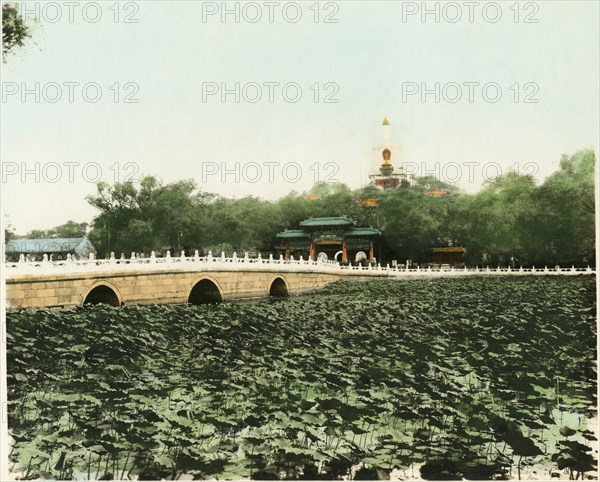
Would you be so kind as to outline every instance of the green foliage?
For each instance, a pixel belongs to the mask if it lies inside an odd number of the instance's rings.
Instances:
[[[81,237],[85,235],[88,227],[88,223],[77,223],[73,221],[68,221],[67,223],[47,230],[33,230],[27,233],[27,238],[72,238]]]
[[[19,11],[18,5],[14,3],[2,3],[2,51],[3,61],[6,62],[8,54],[14,51],[15,47],[23,47],[25,39],[31,36],[29,28],[20,14]]]
[[[5,239],[4,237],[5,243],[8,243],[10,240],[15,239],[16,235],[14,231],[13,230],[9,228],[5,228],[4,233],[5,231]]]
[[[597,466],[588,445],[596,437],[585,428],[596,404],[594,278],[521,278],[378,281],[334,284],[307,297],[284,301],[218,305],[134,306],[119,309],[103,306],[66,312],[44,311],[7,314],[9,429],[15,442],[11,455],[12,471],[23,471],[23,478],[95,479],[112,474],[114,479],[204,478],[347,478],[353,464],[367,464],[354,478],[386,478],[392,469],[419,468],[424,479],[503,478],[511,467],[537,463],[546,471],[553,466],[583,473]],[[563,419],[569,419],[573,429],[565,430]]]
[[[129,253],[133,251],[140,252],[170,248],[180,249],[183,242],[197,235],[201,240],[201,229],[206,223],[206,217],[203,210],[210,197],[199,194],[194,181],[186,180],[164,185],[151,175],[142,179],[138,187],[132,182],[117,183],[112,186],[100,182],[97,187],[97,194],[86,198],[89,203],[102,212],[94,220],[94,228],[90,235],[91,239],[99,249],[100,253],[108,254],[112,251]]]
[[[393,245],[396,239],[400,244],[398,251],[401,259],[410,259],[417,260],[421,258],[424,250],[438,243],[441,239],[446,237],[448,214],[448,209],[453,201],[452,197],[435,198],[427,195],[425,190],[417,188],[407,188],[384,192],[381,197],[379,214],[382,229],[389,243]]]
[[[411,187],[382,191],[370,186],[352,191],[346,185],[318,183],[306,193],[293,192],[273,203],[254,197],[230,199],[200,192],[193,181],[186,180],[164,185],[152,176],[145,177],[138,187],[130,182],[108,185],[100,182],[96,195],[88,197],[90,204],[100,210],[90,236],[102,254],[138,251],[186,250],[190,254],[196,249],[203,251],[220,249],[240,252],[248,250],[272,251],[275,234],[287,228],[297,228],[300,221],[310,217],[346,215],[358,221],[359,225],[370,225],[382,229],[392,257],[403,263],[407,258],[419,262],[428,248],[452,244],[466,247],[468,264],[543,266],[595,265],[594,204],[594,171],[595,157],[593,151],[581,151],[570,157],[564,156],[559,170],[538,187],[531,177],[511,172],[491,181],[477,194],[467,195],[430,177],[417,178]],[[431,197],[426,192],[432,187],[438,187],[448,193],[442,197]],[[365,207],[359,202],[364,199],[379,199],[379,207]]]
[[[537,194],[537,201],[541,208],[538,212],[539,216],[539,229],[546,241],[541,247],[546,252],[548,256],[569,257],[576,260],[584,258],[594,259],[595,253],[595,238],[594,234],[595,218],[594,193],[594,170],[596,160],[593,151],[581,151],[570,157],[563,156],[560,165],[561,169],[548,178]]]

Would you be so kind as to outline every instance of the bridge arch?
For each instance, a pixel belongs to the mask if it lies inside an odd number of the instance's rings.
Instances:
[[[119,291],[111,282],[102,281],[95,284],[91,287],[83,298],[82,305],[89,304],[105,304],[116,307],[120,307],[122,304],[122,297],[119,292]]]
[[[281,276],[277,276],[270,282],[268,290],[269,296],[276,297],[285,297],[289,296],[288,284],[285,279]]]
[[[218,302],[223,302],[223,297],[222,290],[218,283],[214,278],[205,276],[195,281],[190,288],[190,293],[188,299],[188,303],[196,305]]]

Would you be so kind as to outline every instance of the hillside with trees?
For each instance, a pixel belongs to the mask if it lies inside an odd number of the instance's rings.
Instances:
[[[201,253],[216,252],[273,251],[275,234],[287,228],[297,228],[299,222],[310,217],[347,215],[362,225],[371,225],[383,230],[386,243],[399,261],[410,259],[419,262],[429,247],[449,245],[466,247],[466,260],[469,265],[506,265],[513,259],[518,266],[569,265],[583,266],[595,264],[594,199],[595,154],[589,149],[561,158],[560,168],[538,186],[531,176],[510,172],[489,182],[476,194],[464,194],[455,187],[429,178],[416,178],[411,186],[385,191],[369,186],[354,191],[342,184],[315,184],[309,192],[293,192],[273,202],[254,197],[231,199],[201,191],[195,181],[189,179],[163,185],[155,176],[146,176],[138,183],[128,182],[112,184],[98,183],[96,193],[86,200],[99,211],[92,223],[89,235],[101,255],[155,251],[163,254],[168,248],[174,253],[184,249],[189,255],[197,248]],[[33,232],[28,235],[64,235],[68,232],[82,234],[87,225],[70,222],[49,232]],[[446,192],[445,197],[428,196],[428,187],[433,183]],[[366,199],[378,199],[377,207],[364,206],[360,201]]]

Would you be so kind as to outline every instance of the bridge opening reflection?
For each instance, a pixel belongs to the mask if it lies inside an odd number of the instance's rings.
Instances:
[[[289,295],[287,286],[285,282],[282,278],[276,278],[272,283],[269,290],[269,295],[273,297],[286,297]]]
[[[91,290],[86,297],[84,301],[84,305],[89,304],[95,305],[100,304],[105,304],[116,307],[120,305],[118,297],[114,290],[109,287],[104,285],[100,285]]]
[[[188,303],[196,305],[211,303],[222,302],[222,297],[221,292],[216,284],[208,279],[204,279],[195,284],[191,291],[188,299]]]

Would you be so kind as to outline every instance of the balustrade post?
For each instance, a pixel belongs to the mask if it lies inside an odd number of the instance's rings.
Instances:
[[[111,251],[109,261],[110,259],[110,263],[113,264],[115,263],[115,255],[114,251]]]
[[[136,258],[135,252],[132,251],[131,256],[130,260],[131,258],[131,260],[135,260]]]
[[[226,260],[225,254],[223,250],[221,253],[221,262],[225,262]]]
[[[269,256],[269,263],[272,264],[273,264],[273,260],[274,261],[272,253]]]
[[[167,250],[166,255],[166,260],[169,264],[171,261],[171,254],[170,250]]]
[[[284,258],[282,254],[280,254],[279,259],[279,264],[283,264],[284,260]]]
[[[48,261],[48,256],[47,254],[43,254],[42,261],[43,263],[47,263]]]
[[[183,249],[180,254],[181,259],[184,260],[185,258],[185,252]]]
[[[257,262],[259,263],[263,263],[262,257],[260,252],[258,253]]]
[[[238,262],[238,258],[237,253],[235,250],[232,256],[232,261],[233,263],[237,263]]]
[[[210,262],[214,259],[213,258],[212,250],[209,250],[206,259],[207,257],[207,261]]]
[[[21,253],[19,256],[19,263],[25,263],[25,258],[24,254]],[[70,253],[66,256],[70,257]],[[589,269],[589,266],[588,267]]]
[[[194,262],[199,262],[200,257],[199,256],[199,252],[200,251],[196,250],[194,252]]]

